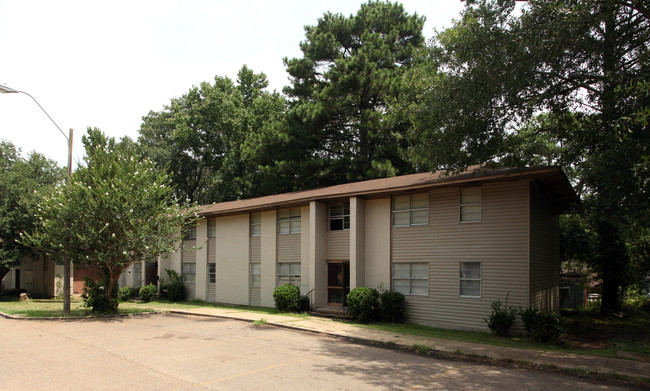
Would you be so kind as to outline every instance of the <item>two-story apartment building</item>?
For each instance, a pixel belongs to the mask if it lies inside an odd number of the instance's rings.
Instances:
[[[159,262],[159,276],[164,279],[166,268],[182,272],[190,297],[214,302],[273,307],[272,293],[277,286],[290,282],[300,287],[303,294],[309,293],[314,307],[341,307],[349,289],[360,286],[398,291],[406,296],[408,317],[411,322],[442,327],[484,330],[492,301],[509,296],[509,305],[557,310],[559,306],[559,240],[558,215],[578,198],[560,168],[550,167],[518,170],[472,167],[464,173],[446,176],[441,173],[427,173],[364,181],[323,188],[215,204],[203,209],[200,224],[183,241],[184,250],[162,257]]]

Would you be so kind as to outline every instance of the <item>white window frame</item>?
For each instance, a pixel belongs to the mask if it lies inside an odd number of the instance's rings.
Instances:
[[[214,219],[209,219],[208,222],[208,238],[216,238],[216,220]]]
[[[196,282],[196,263],[189,263],[183,262],[182,265],[181,273],[183,278],[183,282],[186,284],[195,284]]]
[[[278,286],[286,284],[291,284],[300,287],[301,281],[301,262],[279,262],[277,265],[277,274]],[[288,273],[281,273],[282,265],[288,265],[289,271]],[[287,282],[279,282],[284,278],[290,280]],[[295,272],[297,268],[298,272]]]
[[[185,237],[184,240],[196,240],[197,236],[197,227],[193,225],[189,227]]]
[[[251,213],[250,216],[250,223],[251,227],[250,229],[251,233],[251,237],[257,237],[261,236],[261,215],[260,211],[255,213]]]
[[[400,292],[401,293],[407,296],[429,296],[429,270],[430,266],[429,262],[394,262],[391,267],[392,275],[392,291],[399,292],[398,290],[396,288],[396,281],[400,280],[403,281],[408,281],[409,288],[407,292]],[[426,294],[422,293],[413,293],[414,289],[413,281],[426,281]],[[409,273],[408,277],[396,276],[396,272],[395,269],[396,265],[409,265]],[[414,269],[413,265],[426,265],[426,277],[414,276]]]
[[[428,191],[424,193],[420,193],[397,195],[393,196],[391,202],[392,219],[392,223],[393,227],[402,227],[421,226],[425,226],[429,224],[429,196]],[[414,202],[413,201],[414,196],[421,196],[426,194],[426,207],[413,207]],[[425,222],[421,223],[414,223],[413,220],[414,213],[423,212],[421,211],[426,211],[427,218]],[[396,209],[396,200],[400,198],[405,198],[408,197],[409,199],[408,201],[409,207],[405,209]],[[409,218],[408,224],[397,224],[395,216],[399,214],[408,214]]]
[[[211,284],[215,284],[216,282],[216,263],[214,262],[209,262],[208,265],[208,283]]]
[[[461,187],[459,190],[459,222],[462,224],[482,223],[482,189],[479,185],[474,187]],[[463,208],[470,208],[473,207],[478,207],[478,220],[463,220]],[[478,191],[478,201],[470,202],[464,199],[464,193],[469,191]]]
[[[482,262],[478,261],[464,261],[459,263],[459,296],[465,298],[481,298],[482,294]],[[478,281],[478,288],[479,294],[477,295],[463,294],[463,281],[471,281],[469,282]],[[474,277],[463,277],[463,269],[466,264],[478,264],[478,278]]]
[[[278,210],[278,234],[281,235],[293,234],[297,234],[301,233],[301,208],[297,207],[298,208],[292,208],[282,209]]]
[[[250,266],[250,283],[252,288],[259,288],[261,285],[261,263],[251,263]]]
[[[328,207],[328,231],[350,231],[350,202],[348,201],[346,202],[341,202],[334,204],[330,204]],[[332,229],[332,221],[339,220],[341,221],[341,229]],[[336,208],[340,208],[340,212],[332,212]],[[347,228],[345,227],[347,223]]]

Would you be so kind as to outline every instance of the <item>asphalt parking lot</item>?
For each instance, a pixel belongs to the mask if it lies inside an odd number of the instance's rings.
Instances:
[[[487,366],[463,362],[439,360],[406,352],[372,346],[354,344],[337,338],[232,320],[168,314],[93,320],[53,321],[15,320],[0,318],[0,390],[202,390],[375,390],[444,389],[448,390],[491,389],[498,390],[619,389],[614,387],[599,386],[569,376]]]

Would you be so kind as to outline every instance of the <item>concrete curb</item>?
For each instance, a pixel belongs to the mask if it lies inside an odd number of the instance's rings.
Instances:
[[[91,320],[96,320],[116,318],[133,317],[151,315],[167,313],[164,311],[153,311],[151,312],[132,313],[126,314],[119,314],[99,316],[80,316],[58,317],[29,317],[17,316],[0,312],[0,316],[8,319],[17,320],[26,320],[30,321],[37,320],[56,321],[57,320],[68,321]]]

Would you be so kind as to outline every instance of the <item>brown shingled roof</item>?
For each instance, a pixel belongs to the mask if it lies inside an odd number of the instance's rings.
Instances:
[[[446,175],[445,171],[430,172],[356,182],[320,188],[247,199],[231,201],[213,204],[202,208],[200,215],[209,216],[231,214],[304,204],[316,200],[323,200],[354,196],[375,196],[384,194],[471,182],[487,182],[499,180],[520,179],[526,177],[536,181],[541,187],[543,192],[558,209],[563,210],[578,199],[567,179],[558,167],[527,168],[523,169],[501,168],[489,168],[477,165],[468,167],[466,171],[456,174]]]

